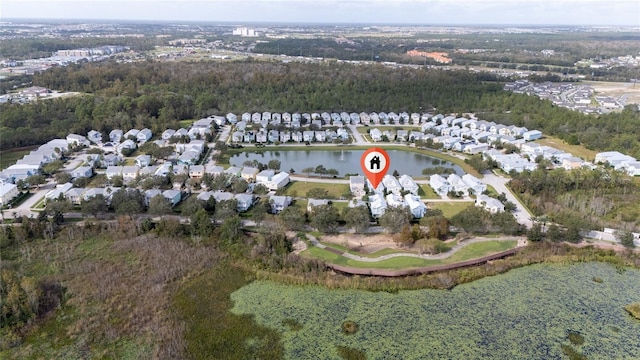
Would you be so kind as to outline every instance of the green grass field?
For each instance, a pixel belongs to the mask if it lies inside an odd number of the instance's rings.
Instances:
[[[319,183],[314,182],[294,181],[287,187],[285,191],[285,195],[293,196],[306,197],[307,192],[311,189],[315,188],[319,188],[327,191],[329,196],[334,199],[340,198],[341,196],[349,191],[349,184],[341,184]]]
[[[312,247],[302,253],[302,256],[317,258],[333,264],[340,265],[363,268],[388,269],[400,269],[438,265],[455,263],[477,258],[514,248],[518,243],[515,241],[490,241],[471,244],[459,250],[447,258],[441,259],[425,259],[410,257],[397,257],[377,262],[365,262],[353,260],[327,250],[316,247]],[[359,255],[373,258],[389,254],[403,252],[392,249],[384,249],[376,253],[367,255]],[[331,247],[342,251],[347,250],[343,246],[331,244]]]
[[[421,197],[421,198],[432,199],[440,199],[440,196],[436,194],[429,184],[419,184],[419,188],[422,190]]]
[[[438,209],[442,210],[444,217],[449,218],[454,216],[463,210],[470,206],[473,206],[473,202],[469,201],[470,202],[437,202],[427,203],[427,207],[430,208]]]
[[[587,149],[582,146],[578,145],[570,145],[560,139],[556,137],[545,135],[545,137],[534,142],[559,149],[581,158],[587,161],[593,161],[597,152],[592,150]]]

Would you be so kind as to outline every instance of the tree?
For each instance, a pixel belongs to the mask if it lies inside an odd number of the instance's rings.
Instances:
[[[255,205],[251,211],[251,217],[258,227],[261,225],[264,220],[266,216],[268,211],[267,206],[270,210],[270,206],[269,203],[263,200],[256,204]]]
[[[145,198],[143,194],[136,189],[132,189],[121,189],[113,193],[110,206],[117,214],[122,215],[127,215],[131,216],[142,212],[144,208],[145,204]]]
[[[544,235],[542,231],[542,227],[540,223],[538,222],[534,222],[532,226],[527,232],[527,238],[529,241],[536,242],[542,241],[544,239]]]
[[[224,220],[220,228],[220,240],[227,244],[231,244],[239,242],[241,233],[241,219],[237,214]]]
[[[369,212],[366,206],[358,206],[356,207],[348,207],[344,208],[343,213],[343,219],[345,220],[347,227],[354,229],[356,233],[365,232],[369,228],[370,224],[370,217]]]
[[[563,236],[562,232],[559,227],[555,224],[551,224],[547,229],[545,236],[549,241],[556,242],[562,241],[562,236]]]
[[[205,237],[210,237],[213,233],[214,227],[212,223],[208,213],[203,209],[197,211],[190,217],[191,233],[196,236]]]
[[[269,161],[267,167],[269,168],[267,169],[272,169],[277,171],[280,170],[281,165],[281,161],[276,159],[273,159]]]
[[[57,172],[54,177],[57,183],[60,184],[64,184],[70,182],[71,182],[72,178],[70,173],[66,172]]]
[[[475,206],[469,206],[462,211],[455,215],[450,219],[453,226],[470,233],[485,233],[488,231],[488,227],[487,223],[490,213],[487,211]]]
[[[86,200],[82,200],[80,205],[81,211],[85,216],[89,214],[95,217],[99,214],[106,212],[108,208],[105,197],[101,194],[98,194]]]
[[[313,207],[313,212],[310,218],[311,225],[320,231],[326,233],[332,233],[336,230],[338,225],[339,215],[338,210],[331,205],[330,204]]]
[[[401,246],[405,246],[407,247],[412,245],[416,242],[415,241],[412,236],[411,231],[412,233],[411,228],[409,225],[410,224],[406,224],[402,227],[401,231],[394,236],[394,240]]]
[[[286,229],[296,231],[303,230],[306,220],[304,213],[301,210],[291,206],[290,206],[285,209],[279,213],[278,218],[279,220]]]
[[[248,188],[248,184],[246,180],[242,178],[237,178],[232,182],[231,187],[233,192],[236,193],[242,193],[246,192]]]
[[[162,195],[158,194],[149,200],[149,204],[147,212],[154,215],[166,215],[172,213],[172,206],[169,200]]]
[[[624,246],[630,248],[634,248],[635,246],[634,241],[634,237],[632,233],[628,231],[616,231],[614,235],[615,235],[616,239]]]
[[[263,195],[268,193],[269,191],[269,189],[263,184],[256,184],[253,189],[253,193],[259,195]]]
[[[45,208],[44,215],[52,216],[52,218],[55,224],[61,224],[64,220],[64,213],[68,212],[73,207],[69,201],[62,199],[56,199],[48,202]]]
[[[46,178],[44,175],[40,174],[35,174],[37,175],[32,175],[27,177],[24,181],[30,185],[28,186],[36,186],[38,187],[46,182]]]
[[[567,231],[565,233],[565,239],[567,242],[574,243],[579,243],[583,240],[580,234],[580,229],[575,225],[573,224],[567,227]]]
[[[312,167],[307,167],[302,169],[302,173],[307,175],[308,176],[312,173],[314,172],[314,168]]]
[[[307,191],[306,197],[310,198],[323,199],[330,199],[329,194],[327,190],[326,189],[318,188],[312,188]]]
[[[180,208],[181,208],[181,215],[189,217],[196,213],[199,210],[204,208],[204,206],[202,202],[195,196],[190,196],[185,200],[184,200]]]
[[[214,218],[217,220],[224,220],[237,214],[237,199],[232,199],[230,200],[226,200],[220,201],[216,203],[215,208]]]
[[[446,238],[449,234],[449,221],[445,217],[440,215],[423,218],[421,221],[422,224],[428,227],[427,231],[426,236],[430,238],[442,239]]]
[[[408,208],[402,207],[390,207],[386,209],[384,214],[380,216],[379,221],[380,225],[384,227],[388,232],[393,233],[399,233],[404,226],[409,224],[413,216],[412,215]]]

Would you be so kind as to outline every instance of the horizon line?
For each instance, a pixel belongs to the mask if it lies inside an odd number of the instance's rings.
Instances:
[[[389,22],[341,22],[319,21],[310,22],[302,21],[253,21],[231,20],[189,20],[151,19],[120,19],[98,18],[17,18],[7,17],[0,20],[0,24],[20,21],[25,22],[75,22],[114,23],[167,24],[183,23],[200,24],[207,24],[211,25],[218,24],[228,25],[241,24],[285,25],[305,25],[309,26],[313,25],[366,26],[414,26],[437,27],[441,26],[464,27],[519,27],[523,28],[542,27],[555,27],[592,28],[604,27],[613,28],[636,28],[640,31],[640,24],[562,24],[556,23],[552,24],[534,23],[521,24],[503,23],[490,24],[490,23],[465,24],[461,23],[413,23],[409,22],[405,23]]]

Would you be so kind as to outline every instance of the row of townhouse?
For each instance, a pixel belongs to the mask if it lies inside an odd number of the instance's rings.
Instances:
[[[24,156],[14,164],[8,167],[0,172],[0,185],[9,183],[12,184],[20,180],[23,180],[30,176],[40,174],[43,166],[59,159],[68,151],[68,145],[65,139],[53,139],[34,150]]]
[[[617,170],[625,171],[629,176],[640,176],[640,161],[633,157],[616,151],[611,151],[609,152],[604,152],[596,154],[594,162],[596,163],[607,164],[613,167]]]
[[[198,194],[197,199],[203,201],[208,201],[212,198],[218,203],[225,201],[229,201],[236,200],[236,210],[239,212],[244,212],[248,211],[251,207],[255,203],[256,199],[253,194],[245,193],[234,194],[229,192],[219,191],[206,191]]]
[[[110,204],[113,194],[114,194],[121,189],[118,187],[80,188],[74,187],[71,183],[58,184],[54,189],[50,190],[45,196],[45,202],[61,199],[64,199],[77,206],[82,204],[83,201],[87,201],[99,195],[105,199],[106,204]],[[148,206],[152,198],[156,196],[161,196],[167,199],[173,207],[179,204],[182,199],[182,191],[172,189],[166,190],[150,189],[143,192],[145,203]]]
[[[403,192],[407,192],[414,195],[418,195],[419,187],[418,185],[411,176],[404,174],[397,178],[391,175],[387,174],[383,178],[378,187],[374,189],[374,187],[368,179],[365,180],[364,176],[350,176],[349,181],[350,192],[355,196],[361,196],[367,193],[367,188],[371,191],[383,194],[385,191],[399,195]]]
[[[235,143],[274,143],[279,142],[283,143],[292,142],[323,142],[339,140],[342,141],[347,140],[350,136],[347,130],[343,128],[339,128],[335,130],[329,129],[324,130],[288,131],[270,130],[262,129],[255,131],[244,128],[240,130],[243,127],[237,127],[235,131],[231,134],[231,141]]]
[[[243,113],[239,120],[237,115],[230,113],[224,117],[218,116],[216,122],[221,126],[227,123],[234,125],[241,122],[247,123],[260,124],[264,127],[268,125],[281,125],[294,128],[307,125],[314,123],[320,126],[340,126],[352,124],[356,125],[359,124],[368,125],[372,124],[397,125],[418,125],[431,119],[434,115],[427,113],[412,113],[402,112],[398,113],[392,112],[374,112],[370,113],[362,112],[358,113],[354,112],[339,112],[287,113],[273,113],[266,111],[251,113],[247,112]]]
[[[462,193],[465,195],[472,194],[481,194],[486,191],[487,187],[481,180],[469,174],[466,174],[461,177],[456,174],[451,174],[446,178],[438,174],[430,175],[429,184],[435,193],[441,196],[445,196],[452,191]]]
[[[385,196],[381,193],[375,193],[369,196],[369,207],[372,218],[378,218],[384,214],[387,208],[392,207],[397,207],[408,208],[414,218],[421,218],[425,215],[427,208],[424,202],[416,195],[408,193],[403,196],[395,193],[390,193]]]

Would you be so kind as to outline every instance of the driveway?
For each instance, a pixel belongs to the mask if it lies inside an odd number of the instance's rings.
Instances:
[[[483,181],[487,184],[492,186],[498,193],[505,193],[507,200],[515,204],[516,206],[516,210],[512,212],[518,222],[523,225],[527,228],[531,228],[533,223],[532,220],[533,215],[528,212],[528,211],[522,204],[513,194],[507,187],[506,184],[510,179],[497,175],[493,173],[484,173]]]

